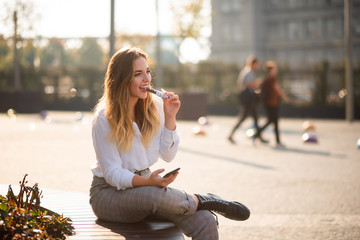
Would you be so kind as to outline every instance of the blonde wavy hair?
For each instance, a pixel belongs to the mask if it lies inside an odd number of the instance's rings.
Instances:
[[[130,92],[129,87],[134,75],[133,63],[137,59],[142,57],[148,60],[148,55],[138,48],[131,47],[131,48],[122,49],[115,53],[109,63],[106,74],[104,84],[104,94],[100,99],[96,107],[97,110],[105,107],[105,115],[109,123],[111,130],[109,135],[110,139],[116,143],[122,151],[127,151],[131,148],[134,134],[132,120],[130,115],[129,102]],[[145,147],[148,147],[155,134],[159,131],[160,125],[160,116],[151,94],[147,95],[146,99],[138,99],[138,100],[135,106],[135,114],[136,122],[142,135],[142,142]]]

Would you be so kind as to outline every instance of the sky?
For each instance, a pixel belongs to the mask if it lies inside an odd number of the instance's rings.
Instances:
[[[108,37],[110,32],[110,0],[33,0],[35,11],[39,17],[33,22],[34,32],[30,35],[35,36],[72,38],[83,37]],[[115,0],[115,30],[117,34],[126,33],[130,34],[137,33],[155,35],[157,31],[156,24],[156,7],[155,0]],[[172,16],[169,7],[169,0],[158,0],[159,12],[159,26],[161,34],[170,34],[172,29]],[[200,59],[206,58],[208,54],[202,50],[194,41],[187,41],[184,45],[182,49],[185,56],[185,61],[195,62]],[[4,22],[0,22],[0,33],[9,36],[12,32],[12,28],[8,26],[4,26]],[[15,0],[0,0],[0,9],[3,4],[8,3],[15,2]],[[2,9],[0,12],[1,18],[8,14]]]
[[[110,27],[110,0],[32,0],[36,11],[40,17],[33,24],[37,35],[41,35],[47,37],[81,37],[85,36],[96,37],[105,37],[109,35]],[[117,32],[153,34],[156,34],[156,15],[155,0],[115,0],[115,27]],[[159,29],[163,32],[167,32],[171,31],[171,15],[168,10],[167,0],[159,0],[159,11],[162,19],[167,21],[161,21]],[[0,0],[0,7],[4,3],[15,2],[14,0]],[[2,15],[6,14],[3,8]]]

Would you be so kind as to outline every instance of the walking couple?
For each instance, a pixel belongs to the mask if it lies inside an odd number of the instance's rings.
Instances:
[[[277,79],[277,67],[275,62],[271,61],[267,61],[264,67],[265,75],[264,79],[255,79],[255,73],[259,68],[259,61],[255,57],[251,56],[247,59],[246,65],[240,72],[237,83],[238,95],[238,99],[242,110],[239,115],[238,120],[227,139],[232,143],[235,144],[234,135],[236,131],[247,117],[251,115],[253,117],[256,130],[256,133],[252,136],[254,142],[257,139],[264,143],[269,143],[261,135],[262,131],[269,125],[272,123],[274,124],[274,131],[276,138],[276,142],[277,146],[283,146],[280,140],[278,124],[279,114],[279,107],[280,99],[282,99],[286,102],[289,102],[288,97],[284,94],[279,85]],[[258,115],[257,111],[258,105],[261,100],[263,101],[267,116],[267,121],[265,125],[260,128],[258,125]]]

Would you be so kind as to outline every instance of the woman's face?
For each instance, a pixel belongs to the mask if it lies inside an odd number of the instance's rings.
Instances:
[[[253,71],[257,71],[259,67],[259,63],[260,62],[256,61],[252,63],[251,68]]]
[[[146,91],[146,87],[150,87],[149,86],[151,82],[151,77],[150,68],[147,63],[146,59],[142,57],[139,57],[134,61],[133,68],[134,75],[132,81],[131,79],[130,88],[130,97],[135,98],[145,99],[147,96],[148,92]]]
[[[277,73],[277,69],[278,68],[274,67],[270,69],[268,74],[269,74],[270,77],[276,77]]]

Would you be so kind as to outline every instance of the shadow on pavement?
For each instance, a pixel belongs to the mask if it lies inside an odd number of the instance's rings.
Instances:
[[[244,165],[249,166],[256,168],[264,169],[269,170],[274,170],[274,168],[270,166],[254,163],[238,159],[229,157],[226,157],[218,155],[205,152],[198,151],[186,148],[184,148],[180,147],[179,150],[183,152],[191,153],[192,154],[204,156],[219,160],[227,161],[230,162]]]
[[[278,147],[273,147],[274,150],[286,152],[293,152],[303,154],[315,155],[324,156],[332,156],[338,158],[343,158],[347,156],[343,154],[331,154],[330,152],[326,151],[325,151],[307,150],[303,149],[287,147],[280,148]]]

